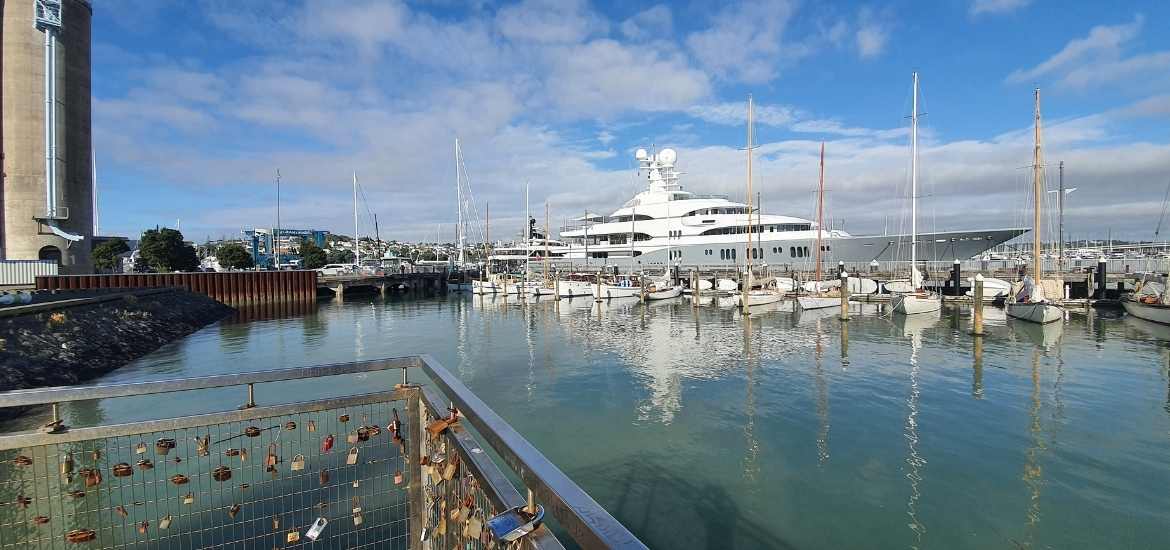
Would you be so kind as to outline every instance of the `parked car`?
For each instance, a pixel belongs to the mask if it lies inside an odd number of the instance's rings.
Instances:
[[[354,267],[350,264],[328,264],[316,270],[321,276],[332,276],[350,274]]]

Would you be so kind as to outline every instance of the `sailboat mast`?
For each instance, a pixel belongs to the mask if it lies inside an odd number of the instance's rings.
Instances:
[[[747,271],[750,275],[752,263],[752,233],[753,229],[752,224],[752,198],[753,194],[752,187],[752,161],[753,135],[753,98],[749,93],[747,115],[748,120],[747,127],[747,210],[747,246],[745,258]]]
[[[354,224],[355,228],[354,235],[355,265],[360,267],[361,263],[359,235],[358,234],[359,230],[358,207],[357,181],[356,170],[353,174],[353,191],[354,213]]]
[[[544,276],[546,280],[550,280],[548,264],[549,258],[549,245],[548,241],[549,237],[549,205],[546,200],[545,209],[546,218],[544,240]]]
[[[460,159],[461,157],[458,137],[455,141],[456,184],[457,196],[457,225],[456,230],[457,234],[458,260],[459,269],[462,269],[465,260],[464,255],[464,227],[462,213],[463,208],[462,193],[462,187],[460,175]]]
[[[1041,203],[1043,199],[1042,160],[1040,96],[1040,91],[1037,87],[1034,91],[1034,147],[1033,170],[1034,213],[1033,218],[1033,275],[1038,284],[1040,280],[1042,262],[1041,255]]]
[[[276,174],[276,225],[273,235],[274,269],[279,269],[279,263],[278,242],[281,224],[280,207],[280,197],[281,175],[279,169],[277,169]]]
[[[918,284],[914,275],[917,263],[917,247],[918,243],[917,226],[917,199],[918,193],[917,189],[918,179],[918,91],[919,81],[918,72],[913,72],[913,93],[911,123],[911,134],[912,156],[911,179],[912,218],[911,263],[910,277],[912,286],[917,290]]]
[[[484,237],[485,241],[484,254],[484,273],[490,276],[490,252],[491,248],[490,233],[490,203],[485,203],[485,233]]]
[[[824,154],[825,146],[823,141],[820,150],[818,197],[817,232],[816,247],[816,256],[815,279],[819,289],[820,282],[822,278],[822,252],[823,208],[824,174]]]
[[[529,202],[529,184],[526,180],[524,197],[525,201],[525,215],[523,231],[525,259],[525,266],[524,281],[527,282],[530,265],[530,246],[531,240]]]

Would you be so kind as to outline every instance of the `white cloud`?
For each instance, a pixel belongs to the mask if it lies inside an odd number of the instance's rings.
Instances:
[[[514,41],[528,41],[545,44],[568,43],[576,43],[605,30],[607,26],[604,20],[592,13],[585,0],[525,0],[520,3],[503,7],[498,11],[496,20],[499,31],[504,37]]]
[[[858,53],[861,58],[871,58],[880,55],[885,49],[889,36],[888,24],[883,20],[886,19],[867,7],[863,7],[859,12],[858,19],[858,26],[856,34]]]
[[[597,134],[596,138],[602,145],[607,146],[616,139],[616,136],[607,130],[602,130]]]
[[[715,15],[709,28],[690,34],[686,39],[686,43],[692,54],[705,68],[720,77],[750,83],[760,83],[769,81],[776,77],[778,65],[806,56],[810,51],[806,45],[784,42],[785,31],[796,10],[796,3],[792,0],[748,0],[741,3],[728,5]]]
[[[846,126],[837,120],[818,118],[791,106],[760,104],[754,104],[754,122],[759,125],[784,128],[794,132],[820,134],[851,137],[871,137],[881,139],[895,138],[905,134],[905,130],[896,128],[885,130]],[[687,115],[711,123],[728,126],[743,126],[746,122],[746,101],[695,105],[685,111]]]
[[[857,39],[859,55],[863,58],[869,58],[877,56],[883,52],[888,39],[888,35],[884,29],[877,25],[869,25],[859,28],[856,35]]]
[[[1031,4],[1031,0],[972,0],[969,11],[972,16],[976,16],[984,14],[1000,14],[1012,12]]]
[[[1065,45],[1059,52],[1032,68],[1013,71],[1007,78],[1007,82],[1016,83],[1031,82],[1041,78],[1062,75],[1066,78],[1075,75],[1074,82],[1062,82],[1069,85],[1093,83],[1096,79],[1086,74],[1101,70],[1115,68],[1130,61],[1121,58],[1122,46],[1140,34],[1145,18],[1138,14],[1130,23],[1114,25],[1101,25],[1093,27],[1085,37],[1072,40]]]
[[[636,40],[662,38],[668,38],[673,29],[673,17],[671,9],[663,4],[657,4],[632,16],[621,23],[619,29],[624,36],[630,39]]]
[[[688,115],[704,121],[727,126],[741,126],[746,124],[746,100],[742,102],[729,102],[710,104],[695,105],[685,109]],[[759,125],[779,127],[788,127],[796,118],[797,114],[793,106],[757,104],[753,105],[754,122]]]
[[[550,63],[551,71],[546,84],[549,100],[573,114],[601,116],[611,115],[626,109],[636,109],[646,111],[668,111],[681,109],[710,94],[711,86],[705,73],[688,66],[686,59],[679,54],[646,48],[631,48],[613,40],[601,39],[574,47],[556,50]]]

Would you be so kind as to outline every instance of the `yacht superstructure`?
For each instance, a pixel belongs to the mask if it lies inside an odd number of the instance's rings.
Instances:
[[[854,236],[842,230],[818,228],[816,223],[808,219],[763,213],[745,204],[729,200],[726,196],[697,194],[684,190],[680,184],[676,151],[667,147],[655,153],[640,148],[635,153],[640,177],[646,178],[647,187],[608,216],[586,214],[560,230],[560,239],[566,246],[563,257],[570,259],[630,259],[632,254],[643,265],[693,265],[728,266],[743,265],[747,249],[743,237],[750,227],[754,234],[752,256],[753,262],[773,265],[812,266],[819,232],[824,255],[832,261],[861,262],[897,260],[899,249],[904,255],[911,242],[910,235]],[[917,258],[928,261],[946,261],[971,258],[1028,230],[1022,227],[984,230],[918,233]]]

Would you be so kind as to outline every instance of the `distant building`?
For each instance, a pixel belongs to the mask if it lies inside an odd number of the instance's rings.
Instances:
[[[257,266],[270,267],[275,265],[298,266],[300,262],[299,253],[300,244],[307,240],[324,250],[329,232],[320,230],[308,229],[292,229],[280,228],[274,237],[274,229],[254,228],[241,231],[246,237],[247,246]],[[276,256],[277,262],[272,261]]]

